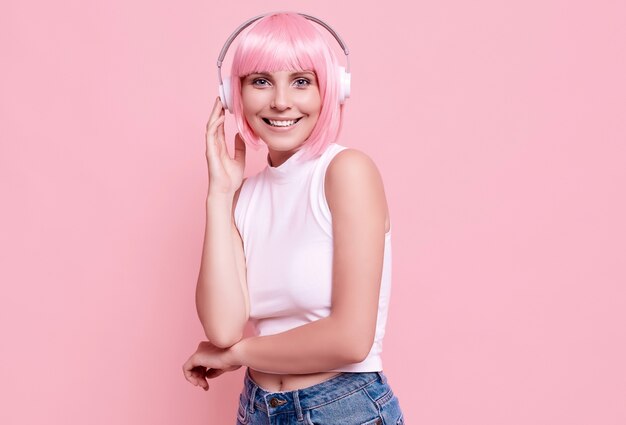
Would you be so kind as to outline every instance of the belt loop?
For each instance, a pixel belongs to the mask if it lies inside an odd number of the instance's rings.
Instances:
[[[376,373],[378,374],[382,383],[385,384],[387,383],[387,379],[385,375],[384,375],[382,371],[377,371]]]
[[[258,387],[257,385],[253,383],[252,385],[252,389],[250,393],[248,410],[252,415],[255,411],[254,407],[255,403],[255,400],[256,394]]]
[[[304,420],[301,406],[300,404],[298,391],[297,390],[292,392],[296,412],[297,416],[297,420],[300,422]]]

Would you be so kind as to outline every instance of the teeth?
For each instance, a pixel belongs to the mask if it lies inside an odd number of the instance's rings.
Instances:
[[[268,119],[269,123],[273,126],[281,127],[285,127],[290,126],[296,123],[298,120],[281,121],[271,120]]]

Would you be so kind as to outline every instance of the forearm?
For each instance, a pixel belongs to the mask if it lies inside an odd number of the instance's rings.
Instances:
[[[295,374],[302,374],[328,371],[344,365],[361,361],[363,356],[363,343],[360,335],[351,332],[331,317],[327,317],[275,335],[245,338],[230,348],[230,364],[243,365],[258,370],[270,373]]]
[[[241,338],[246,320],[245,303],[235,258],[232,231],[232,197],[224,196],[207,197],[207,216],[204,243],[201,264],[196,291],[196,305],[199,317],[208,340],[219,346],[228,346],[233,344]]]

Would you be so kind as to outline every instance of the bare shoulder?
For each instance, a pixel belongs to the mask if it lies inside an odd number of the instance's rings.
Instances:
[[[351,148],[347,148],[340,152],[330,161],[326,174],[326,179],[327,183],[331,183],[335,180],[339,180],[343,178],[358,177],[366,177],[369,175],[372,177],[378,176],[380,179],[380,175],[374,161],[365,153],[359,150]]]
[[[385,228],[389,228],[387,205],[382,178],[374,161],[365,153],[356,149],[348,148],[336,154],[329,164],[326,173],[324,186],[328,205],[334,218],[352,220],[357,216],[361,216],[363,211],[368,211],[368,215],[373,219],[382,217]]]

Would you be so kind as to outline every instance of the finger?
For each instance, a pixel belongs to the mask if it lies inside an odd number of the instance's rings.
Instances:
[[[245,157],[246,147],[244,142],[240,134],[238,132],[235,137],[235,144],[234,159],[239,163],[245,166]]]
[[[195,376],[197,381],[197,385],[205,390],[208,390],[208,383],[205,377],[206,372],[205,371],[203,367],[202,370],[199,370],[194,373]]]
[[[185,377],[187,381],[196,386],[198,385],[198,379],[195,375],[193,371],[193,367],[192,369],[189,364],[189,359],[183,366],[183,372]]]
[[[225,129],[224,131],[225,123],[225,117],[226,116],[222,115],[223,119],[220,125],[218,125],[217,130],[217,136],[218,144],[220,151],[220,155],[224,158],[230,159],[226,145],[225,138]]]
[[[221,102],[219,97],[217,97],[210,115],[209,118],[207,125],[209,125],[218,118],[223,110],[223,106]]]
[[[222,147],[221,147],[219,142],[215,136],[215,130],[212,125],[207,132],[206,143],[207,155],[209,162],[209,167],[216,167],[215,170],[221,170],[222,166],[221,162],[218,158],[221,154]],[[224,119],[224,117],[220,117],[213,125],[219,125]]]
[[[208,383],[205,378],[206,372],[207,374],[207,369],[202,366],[198,366],[193,369],[194,378],[195,376],[197,384],[197,385],[201,387],[206,390],[208,390]]]
[[[212,122],[207,126],[207,139],[210,135],[213,139],[214,138],[218,135],[217,129],[218,129],[220,125],[222,125],[225,120],[225,117],[226,116],[222,115],[218,117]]]
[[[208,379],[213,379],[221,375],[227,371],[224,369],[207,369],[205,376]]]

